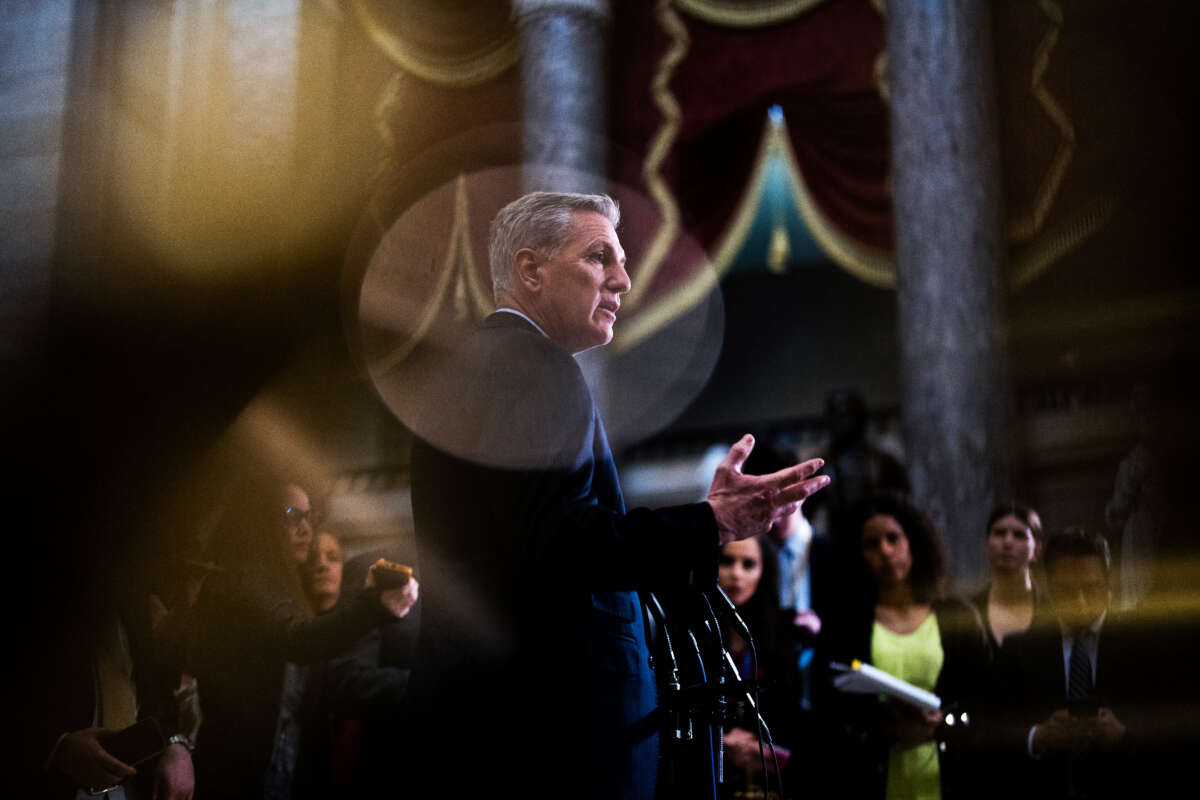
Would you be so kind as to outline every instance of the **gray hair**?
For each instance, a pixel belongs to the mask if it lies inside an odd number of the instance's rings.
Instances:
[[[490,224],[489,259],[494,294],[512,290],[512,268],[516,253],[523,248],[530,248],[546,256],[554,256],[565,243],[569,232],[573,211],[587,211],[602,214],[616,228],[621,218],[618,204],[606,194],[595,195],[538,191],[526,194],[502,208]]]

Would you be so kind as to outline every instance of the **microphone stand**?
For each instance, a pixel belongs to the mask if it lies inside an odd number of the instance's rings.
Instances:
[[[718,648],[718,670],[714,700],[717,742],[716,760],[718,785],[724,785],[724,734],[723,729],[727,716],[727,702],[725,694],[729,676],[728,668],[723,657],[727,654],[719,620],[707,594],[702,591],[700,596],[709,615],[706,624],[711,622],[711,630]]]
[[[664,740],[673,749],[670,771],[663,774],[667,784],[681,794],[664,796],[692,799],[706,796],[709,788],[687,783],[688,767],[679,772],[676,764],[694,763],[700,771],[697,776],[707,775],[714,800],[719,797],[720,787],[726,780],[724,765],[724,725],[730,721],[729,694],[746,696],[757,714],[757,705],[751,692],[757,692],[757,680],[743,680],[726,649],[721,621],[704,590],[697,590],[698,601],[687,594],[673,599],[667,607],[675,620],[673,637],[669,632],[659,636],[659,653],[664,663],[660,708],[672,716],[663,718],[665,723]],[[647,592],[647,608],[662,631],[667,631],[667,613],[659,599]],[[766,764],[760,732],[760,759],[765,773]],[[741,633],[746,636],[745,623],[735,624]],[[686,644],[676,654],[675,645],[681,641]],[[694,741],[695,749],[685,745]]]
[[[763,741],[764,735],[771,754],[776,776],[777,788],[783,797],[782,777],[770,729],[759,710],[756,697],[748,691],[744,694],[755,716],[758,729],[759,747],[765,789],[769,788],[769,774],[766,769]],[[740,674],[730,654],[726,651],[726,656],[731,670],[740,682]],[[755,684],[755,696],[757,693],[757,684]]]
[[[652,592],[648,592],[648,607],[658,623],[658,629],[661,633],[669,668],[669,674],[665,685],[666,693],[663,704],[672,709],[672,723],[670,727],[671,739],[675,741],[692,740],[691,722],[689,717],[686,732],[683,725],[684,717],[678,707],[678,699],[682,688],[678,661],[672,643],[666,620],[666,615],[660,602]]]
[[[716,763],[714,759],[712,739],[712,729],[710,724],[708,728],[708,746],[704,749],[706,761],[708,765],[712,789],[712,796],[715,800],[718,796],[718,786],[716,768]],[[687,636],[692,646],[692,650],[695,655],[700,678],[700,686],[705,686],[707,682],[702,653],[697,639],[693,631],[688,628]],[[689,727],[692,725],[689,717]]]
[[[783,794],[782,777],[772,737],[765,720],[759,710],[758,680],[753,683],[753,694],[748,690],[745,695],[755,716],[761,768],[762,770],[764,791],[769,790],[769,779],[763,747],[763,738],[765,732],[767,745],[770,750],[775,771],[777,787],[782,798]],[[719,585],[714,587],[715,593],[721,601],[717,603],[731,619],[740,634],[745,640],[751,656],[751,669],[757,679],[758,661],[755,643],[749,628],[738,612],[736,607]],[[730,653],[726,649],[725,657],[737,683],[742,683],[742,678]]]

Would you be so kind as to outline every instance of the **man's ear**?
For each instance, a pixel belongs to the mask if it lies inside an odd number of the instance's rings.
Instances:
[[[514,278],[526,291],[535,292],[541,289],[542,275],[540,268],[542,260],[539,254],[531,248],[522,248],[516,253],[514,261]]]

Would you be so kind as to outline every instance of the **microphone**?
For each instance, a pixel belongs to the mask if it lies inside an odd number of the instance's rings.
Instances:
[[[767,739],[771,739],[770,731],[765,720],[759,711],[758,706],[752,693],[748,689],[744,694],[750,706],[757,716],[759,723],[763,728],[763,732]],[[741,676],[731,655],[727,651],[725,655],[730,669],[732,670],[736,680],[741,682]]]
[[[723,725],[726,717],[727,703],[725,696],[725,688],[729,673],[724,658],[718,656],[718,665],[720,669],[716,680],[717,692],[715,698],[716,714],[718,722],[715,727],[717,738],[717,749],[716,760],[718,785],[724,785],[724,760],[725,749]],[[720,623],[712,604],[705,592],[699,594],[708,613],[706,625],[710,622],[721,656],[727,655]]]
[[[755,716],[759,731],[760,758],[763,762],[764,786],[768,785],[765,758],[762,752],[762,740],[765,735],[772,757],[781,794],[782,796],[782,776],[779,769],[772,736],[765,720],[760,712],[755,698],[757,694],[757,682],[753,694],[747,690],[745,695]],[[758,670],[757,655],[753,637],[747,624],[737,611],[735,606],[718,584],[713,589],[722,602],[718,603],[733,622],[734,626],[745,640],[750,651],[753,668]],[[742,677],[730,653],[726,650],[724,655],[736,680],[741,683]],[[759,676],[754,675],[755,680]]]
[[[777,783],[781,796],[783,796],[782,775],[780,769],[772,735],[765,719],[762,715],[752,693],[747,690],[745,696],[756,717],[756,721],[759,728],[759,749],[762,766],[764,786],[769,785],[764,754],[762,748],[764,735],[771,754],[776,776]],[[725,656],[736,680],[741,681],[741,676],[731,655],[726,651]]]
[[[736,607],[728,597],[720,585],[713,587],[715,594],[722,602],[718,603],[729,616],[740,634],[751,648],[753,648],[753,638],[747,624],[737,611]]]
[[[658,623],[658,629],[661,633],[669,668],[668,679],[666,683],[667,704],[672,710],[671,738],[677,741],[692,739],[690,721],[685,734],[682,722],[683,717],[678,707],[678,698],[681,688],[679,667],[667,625],[666,615],[658,599],[652,592],[648,592],[647,607]]]
[[[689,627],[686,632],[692,647],[692,652],[696,658],[701,684],[708,683],[703,658],[699,644],[694,632]],[[714,799],[718,795],[715,759],[712,750],[712,727],[709,725],[709,740],[707,750],[707,757],[711,772],[713,795]],[[688,723],[690,729],[692,718],[688,717]]]

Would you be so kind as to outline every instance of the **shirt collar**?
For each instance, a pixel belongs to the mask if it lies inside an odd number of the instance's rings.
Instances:
[[[544,336],[549,337],[545,330],[527,315],[516,309],[509,307],[499,307],[496,312],[504,312],[514,314],[522,318],[528,322],[540,333]]]
[[[1088,638],[1094,641],[1099,635],[1107,615],[1107,608],[1094,622],[1085,629]],[[1065,639],[1073,639],[1081,632],[1069,628],[1059,621],[1060,630]]]

